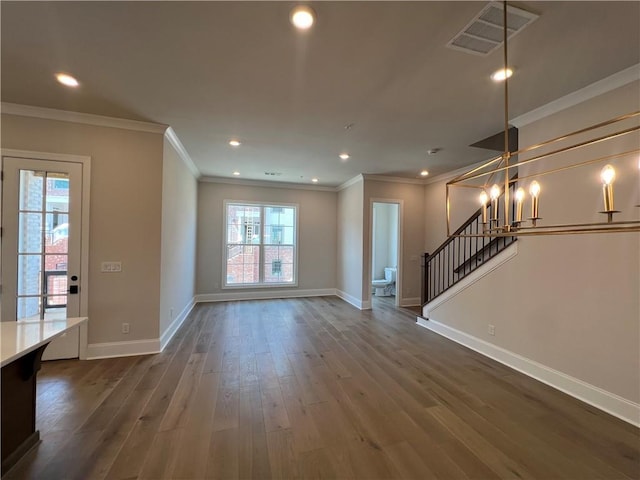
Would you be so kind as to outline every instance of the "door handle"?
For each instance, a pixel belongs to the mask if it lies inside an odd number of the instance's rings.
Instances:
[[[69,288],[68,293],[71,294],[78,294],[79,290],[79,286],[77,285],[70,285]]]

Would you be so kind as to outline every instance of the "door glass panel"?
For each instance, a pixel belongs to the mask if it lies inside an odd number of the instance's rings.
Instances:
[[[18,282],[17,295],[41,295],[41,255],[18,255]]]
[[[69,210],[69,179],[67,174],[47,172],[46,191],[46,208],[48,212],[62,212],[67,213]]]
[[[42,249],[42,221],[43,215],[40,213],[31,213],[19,212],[19,223],[18,228],[19,232],[18,253],[41,253]]]
[[[66,315],[66,307],[69,223],[69,179],[68,174],[30,170],[20,170],[18,248],[19,248],[17,276],[17,319],[47,319]]]
[[[44,172],[28,170],[20,170],[20,184],[19,207],[20,211],[42,211],[43,208]]]
[[[30,319],[35,320],[39,320],[40,305],[41,297],[35,296],[37,297],[18,297],[17,302],[17,320],[26,320]]]

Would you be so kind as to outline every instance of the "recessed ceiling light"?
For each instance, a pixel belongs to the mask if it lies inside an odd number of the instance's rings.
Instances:
[[[319,179],[318,181],[318,178],[313,178],[310,180],[314,183],[318,183]]]
[[[505,69],[503,68],[498,70],[491,75],[491,79],[497,82],[499,81],[503,81],[508,78],[510,78],[513,74],[513,70],[509,68]]]
[[[339,156],[340,159],[344,161],[348,160],[350,157],[351,156],[347,153],[341,153]]]
[[[73,87],[78,87],[79,83],[75,78],[70,75],[63,73],[57,73],[55,76],[58,82],[66,86]]]
[[[430,173],[426,170],[422,170],[420,173],[420,175],[424,177],[424,176],[428,176],[429,174]]]
[[[230,146],[236,147],[241,145],[241,142],[239,140],[233,139],[228,142]]]
[[[297,29],[302,30],[306,30],[310,28],[314,23],[315,19],[315,14],[314,10],[310,7],[306,5],[300,5],[293,8],[290,13],[290,21]]]
[[[239,176],[240,174],[240,172],[238,171],[234,171],[233,174],[235,176]]]

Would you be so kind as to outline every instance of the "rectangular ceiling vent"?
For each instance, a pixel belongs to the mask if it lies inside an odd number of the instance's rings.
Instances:
[[[503,42],[503,3],[493,2],[486,5],[474,19],[458,34],[447,44],[448,47],[476,55],[486,56],[500,46]],[[536,20],[540,16],[508,4],[507,9],[507,35],[509,39]]]

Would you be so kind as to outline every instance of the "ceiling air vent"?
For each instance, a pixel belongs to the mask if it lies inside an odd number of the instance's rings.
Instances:
[[[486,56],[503,43],[503,3],[493,2],[485,6],[479,14],[458,34],[446,45],[450,48],[477,55]],[[507,9],[507,26],[509,39],[536,20],[539,16],[508,4]]]

